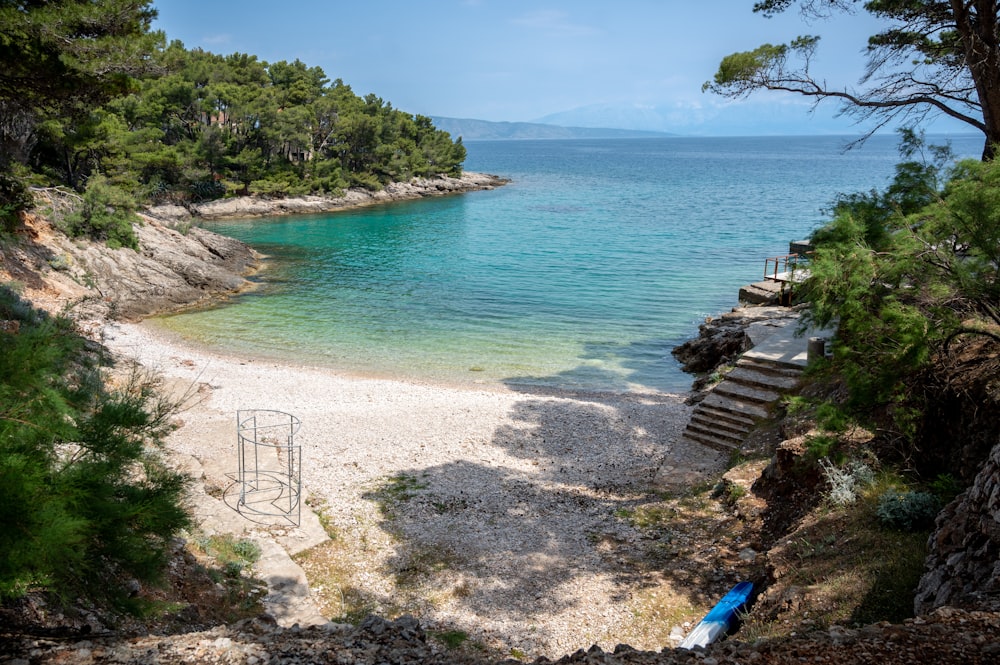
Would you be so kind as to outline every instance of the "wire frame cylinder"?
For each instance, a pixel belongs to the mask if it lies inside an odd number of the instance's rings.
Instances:
[[[261,516],[283,518],[295,526],[299,525],[301,517],[301,446],[295,443],[295,436],[301,425],[300,420],[291,414],[270,410],[242,410],[237,412],[239,501],[237,509],[241,512]]]

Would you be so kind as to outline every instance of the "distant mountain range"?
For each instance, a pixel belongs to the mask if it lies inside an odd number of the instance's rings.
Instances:
[[[837,116],[838,107],[831,103],[813,109],[810,101],[793,97],[762,98],[721,104],[718,100],[708,99],[703,103],[679,103],[671,105],[644,105],[598,104],[585,106],[539,118],[538,123],[587,127],[613,127],[637,130],[666,132],[688,136],[732,136],[858,134],[863,133],[854,123],[852,118]]]
[[[481,120],[440,117],[431,117],[436,128],[446,131],[454,138],[461,137],[465,140],[536,139],[573,139],[648,138],[677,136],[666,132],[595,127],[571,127],[551,124],[520,122],[494,122]]]
[[[855,123],[853,118],[838,114],[839,108],[831,102],[814,108],[810,101],[793,96],[775,96],[723,103],[710,99],[703,103],[680,103],[669,105],[596,104],[548,115],[531,122],[494,122],[481,120],[432,117],[435,126],[465,140],[494,139],[650,138],[655,137],[686,136],[694,137],[828,135],[861,136],[868,127]],[[942,117],[922,125],[931,133],[969,133],[969,127],[957,121]]]

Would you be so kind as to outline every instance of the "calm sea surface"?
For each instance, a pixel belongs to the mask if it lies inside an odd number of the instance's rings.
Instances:
[[[469,141],[466,168],[511,177],[512,183],[497,190],[325,215],[262,219],[206,224],[209,229],[244,240],[271,258],[260,289],[214,309],[161,318],[159,324],[197,342],[238,352],[367,373],[452,382],[492,382],[585,390],[686,391],[692,379],[680,371],[669,350],[695,333],[701,320],[734,307],[739,286],[760,279],[765,257],[786,254],[789,241],[803,238],[825,221],[824,210],[837,194],[885,187],[898,160],[895,136],[885,136],[845,153],[846,139],[834,137],[680,138],[630,140]],[[954,151],[965,156],[979,156],[980,137],[953,137]]]

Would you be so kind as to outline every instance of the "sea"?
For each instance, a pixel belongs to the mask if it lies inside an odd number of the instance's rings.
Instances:
[[[259,288],[212,307],[156,319],[154,323],[192,342],[227,352],[365,375],[464,385],[502,384],[521,390],[667,393],[688,391],[692,377],[682,372],[670,350],[697,334],[699,324],[736,306],[739,287],[762,278],[766,258],[787,254],[790,241],[803,239],[829,219],[828,209],[838,194],[881,190],[890,182],[899,159],[896,135],[879,135],[849,150],[852,137],[655,138],[635,139],[467,141],[466,169],[509,177],[510,183],[498,189],[326,214],[204,223],[210,230],[243,240],[267,256],[266,268],[255,277]],[[949,143],[960,157],[978,157],[983,144],[980,135],[928,137],[929,144]]]

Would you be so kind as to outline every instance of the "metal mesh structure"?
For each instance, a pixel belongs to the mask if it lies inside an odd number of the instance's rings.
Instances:
[[[254,515],[282,518],[297,527],[301,521],[301,446],[295,444],[295,436],[301,425],[299,418],[283,412],[270,410],[242,410],[237,412],[238,451],[239,463],[238,475],[239,495],[237,510]]]

